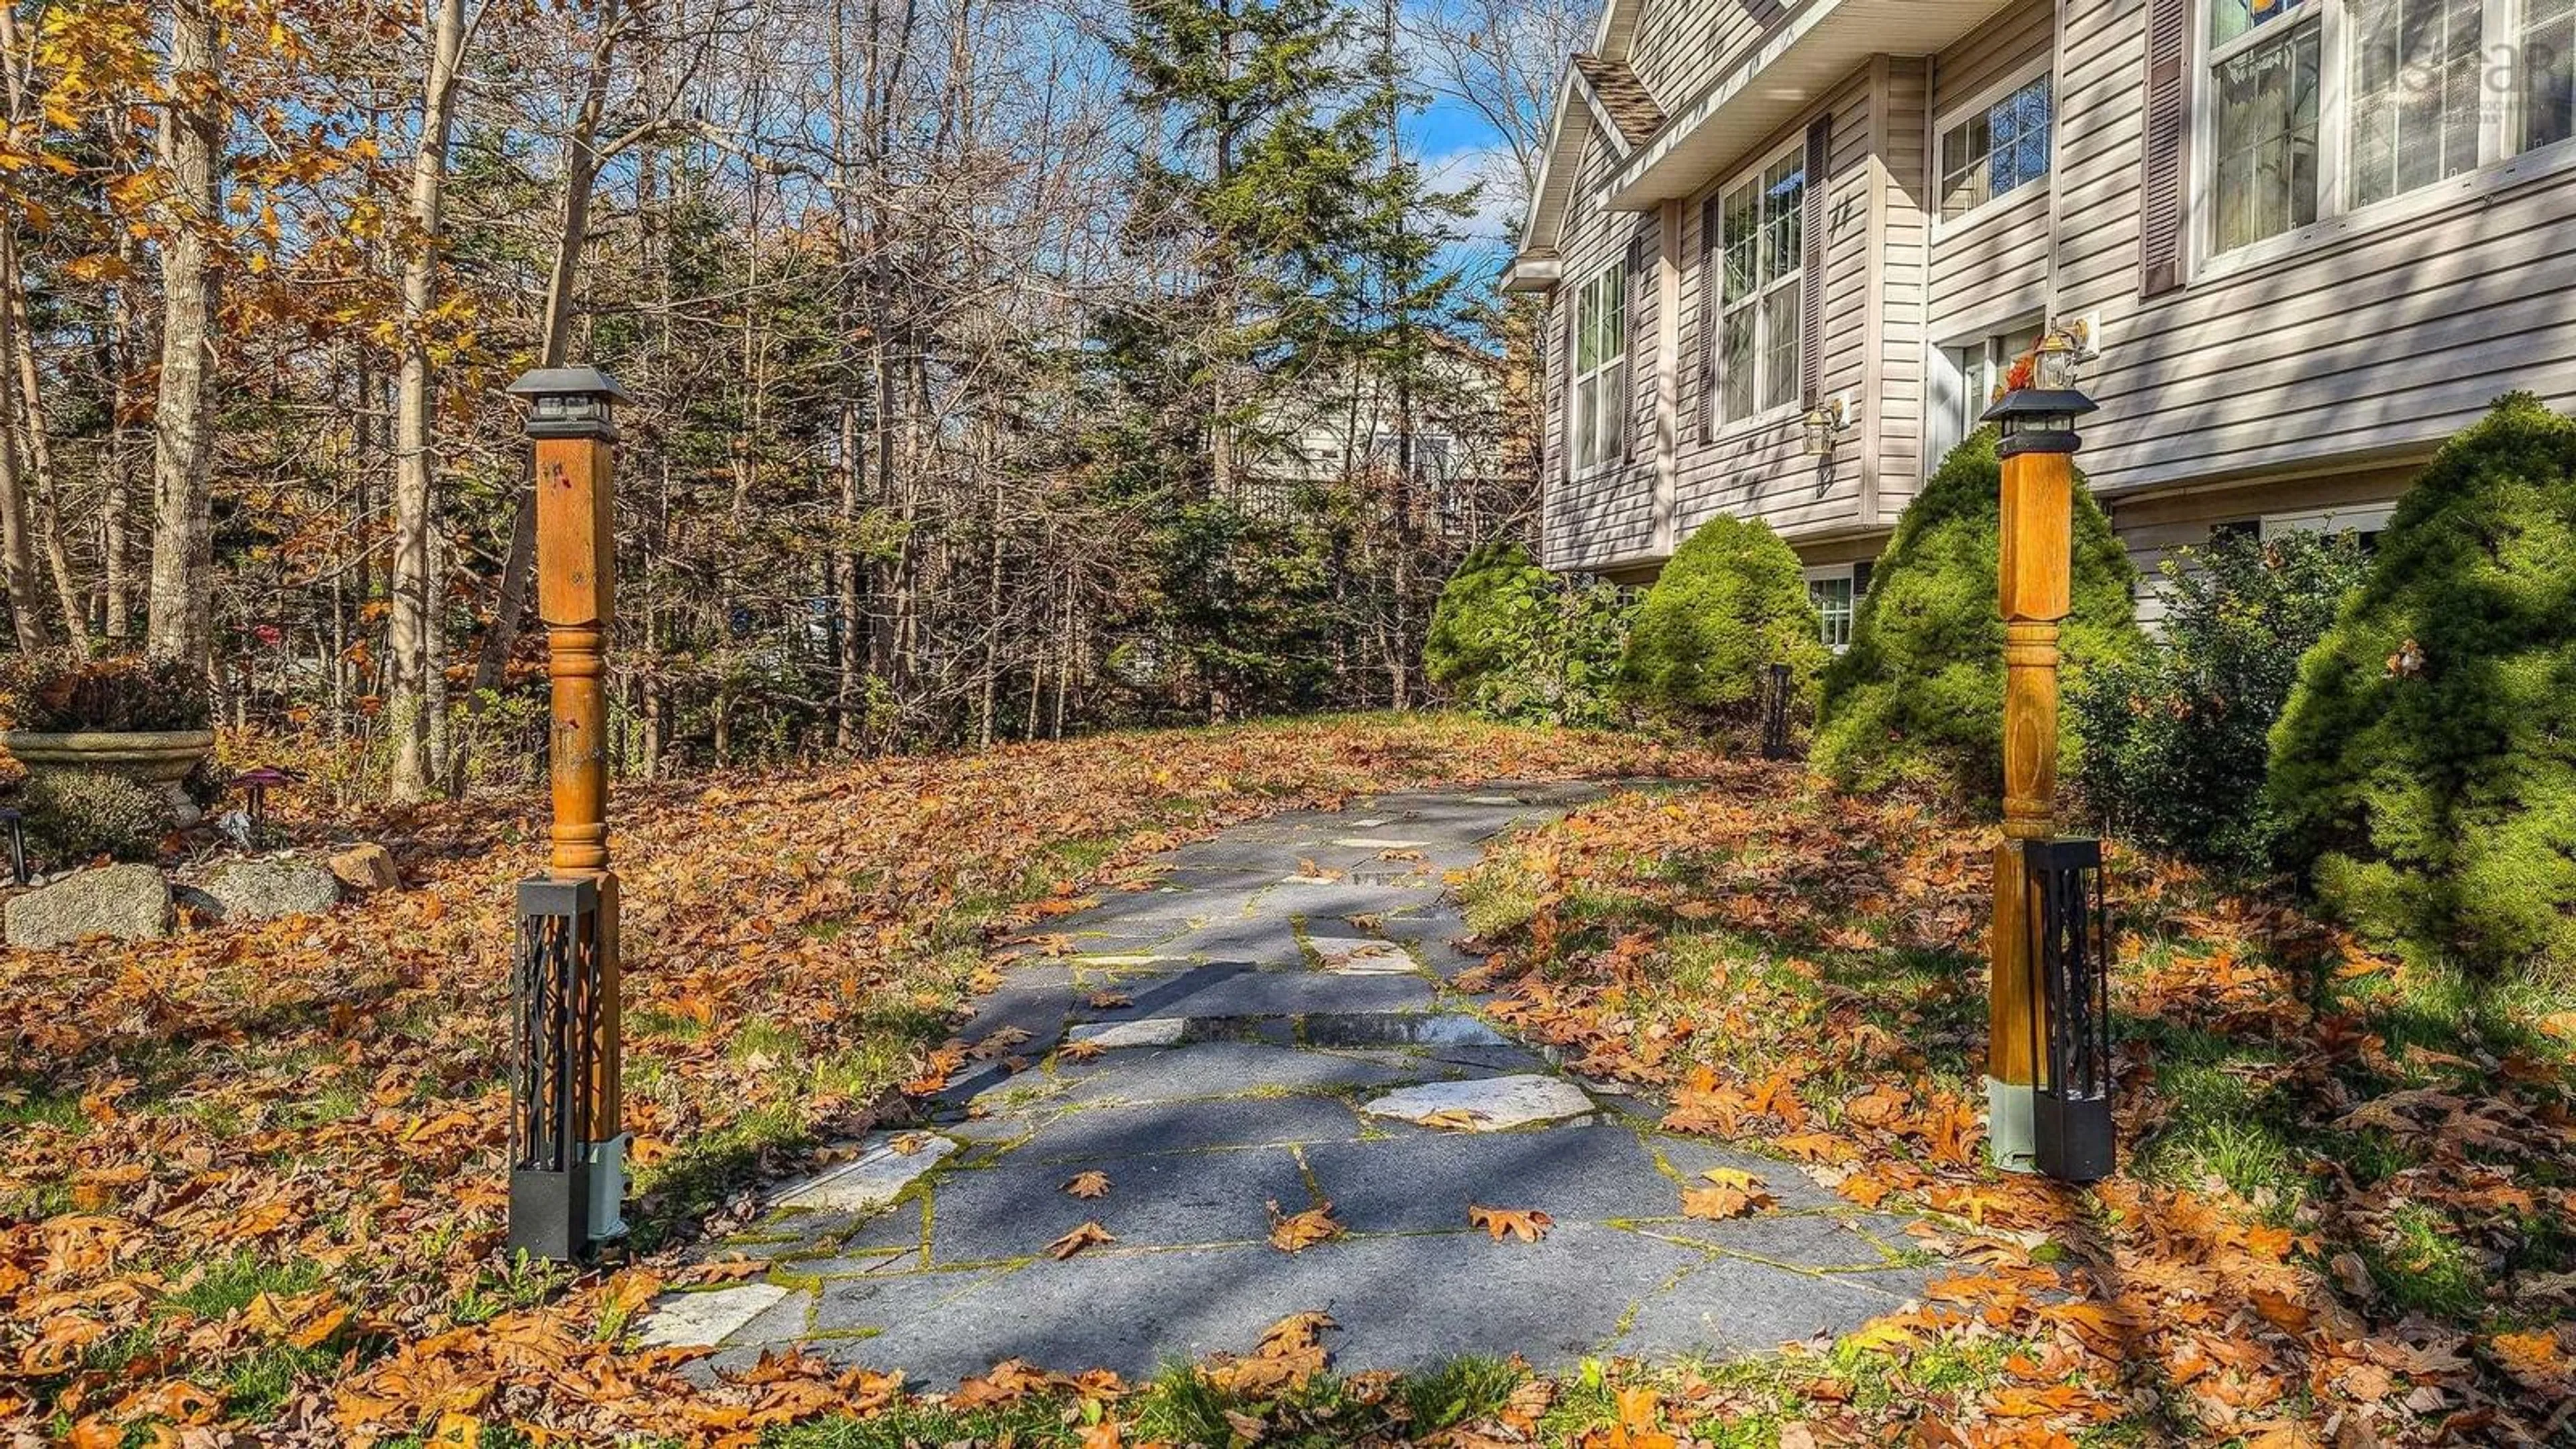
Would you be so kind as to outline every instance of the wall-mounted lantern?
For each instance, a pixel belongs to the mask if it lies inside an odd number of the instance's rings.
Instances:
[[[1826,400],[1806,414],[1803,422],[1805,453],[1810,457],[1829,458],[1834,455],[1841,435],[1858,422],[1858,407],[1847,393]]]

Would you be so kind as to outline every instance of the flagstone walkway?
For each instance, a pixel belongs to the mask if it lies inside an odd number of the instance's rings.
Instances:
[[[1573,1078],[1489,1026],[1450,981],[1476,963],[1452,944],[1466,928],[1439,882],[1499,832],[1547,819],[1596,792],[1578,786],[1498,786],[1380,796],[1344,810],[1278,816],[1172,852],[1161,885],[1046,924],[1069,954],[1019,964],[960,1036],[971,1042],[1022,1030],[1018,1073],[1000,1058],[958,1074],[925,1130],[873,1135],[850,1160],[777,1196],[767,1218],[727,1246],[773,1262],[766,1280],[668,1297],[643,1326],[647,1341],[719,1345],[711,1364],[732,1367],[786,1343],[945,1389],[1007,1357],[1066,1372],[1100,1367],[1139,1377],[1170,1360],[1253,1351],[1265,1327],[1295,1312],[1323,1310],[1339,1327],[1325,1339],[1340,1370],[1422,1368],[1462,1354],[1523,1355],[1544,1369],[1592,1355],[1738,1354],[1855,1328],[1918,1294],[1928,1275],[1897,1218],[1859,1211],[1786,1164],[1655,1130],[1654,1107]],[[1682,1186],[1721,1166],[1752,1171],[1780,1202],[1775,1212],[1716,1223],[1682,1216]],[[1288,1254],[1268,1242],[1274,1219],[1329,1205],[1345,1236]],[[1468,1223],[1470,1206],[1543,1211],[1554,1223],[1540,1242],[1498,1241]],[[1113,1238],[1058,1260],[1048,1246],[1089,1221]],[[1089,1172],[1106,1175],[1106,1193],[1077,1198],[1066,1185]]]

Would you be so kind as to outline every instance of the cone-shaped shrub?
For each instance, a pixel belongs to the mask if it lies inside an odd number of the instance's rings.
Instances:
[[[1674,552],[1638,610],[1618,675],[1620,698],[1679,723],[1721,730],[1754,728],[1771,664],[1791,665],[1796,713],[1811,712],[1817,678],[1828,658],[1798,557],[1766,524],[1719,516],[1702,526]]]
[[[1824,675],[1823,718],[1814,755],[1817,766],[1846,789],[1874,790],[1903,785],[1934,789],[1966,807],[1993,812],[2001,802],[2004,631],[1998,604],[2001,469],[1992,428],[1974,434],[1951,452],[1904,513],[1858,607],[1851,646]],[[2132,654],[2144,645],[2133,616],[2134,568],[2079,474],[2074,481],[2072,611],[2060,638],[2070,685],[2096,662]],[[2072,779],[2081,754],[2077,733],[2063,730],[2060,777]]]
[[[2445,447],[2396,509],[2367,582],[2348,599],[2329,632],[2307,656],[2287,710],[2272,735],[2271,803],[2287,824],[2290,854],[2327,905],[2370,934],[2487,970],[2521,962],[2576,963],[2576,423],[2517,393]]]

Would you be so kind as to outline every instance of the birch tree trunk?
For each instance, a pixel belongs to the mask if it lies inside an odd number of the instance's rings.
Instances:
[[[415,234],[404,266],[400,369],[396,405],[396,466],[390,639],[394,678],[389,705],[395,733],[391,788],[397,801],[417,801],[429,794],[431,678],[437,666],[431,606],[434,590],[431,541],[437,398],[431,371],[427,325],[436,304],[448,153],[456,78],[466,30],[463,0],[434,0],[418,139],[411,166],[409,212]]]
[[[210,0],[177,0],[173,10],[169,56],[172,97],[161,119],[160,158],[170,184],[158,209],[166,235],[162,253],[163,319],[159,390],[154,421],[154,528],[146,648],[155,657],[211,662],[211,519],[209,480],[214,434],[210,417],[213,335],[221,283],[212,255],[213,229],[221,223],[222,187],[219,154],[226,119],[219,66],[218,25]]]

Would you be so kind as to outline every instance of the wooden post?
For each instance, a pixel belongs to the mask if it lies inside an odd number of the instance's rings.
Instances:
[[[1989,1145],[1997,1167],[2033,1171],[2032,1099],[2043,1072],[2036,1047],[2041,1006],[2031,954],[2038,903],[2028,888],[2025,845],[2053,837],[2059,749],[2059,628],[2071,609],[2072,456],[2079,444],[2073,422],[2095,406],[2061,379],[2042,377],[2037,387],[2010,394],[1986,416],[2002,423],[1999,588],[2006,672],[2003,730],[2003,838],[1995,852],[1990,944]],[[2038,371],[2061,359],[2072,343],[2054,334],[2042,344]]]
[[[2028,897],[2023,845],[2053,835],[2058,739],[2060,623],[2069,610],[2071,464],[2063,452],[2020,452],[2003,460],[2000,592],[2005,629],[2004,834],[1994,858],[1989,1074],[1996,1083],[2022,1096],[2039,1084],[2034,1045],[2038,1007],[2029,955],[2032,902]],[[2012,1146],[1997,1133],[1999,1151]]]
[[[615,604],[613,517],[615,432],[612,406],[624,396],[613,380],[591,368],[534,370],[511,385],[510,392],[533,400],[528,430],[533,443],[538,613],[547,633],[551,707],[550,771],[553,813],[547,874],[558,880],[591,880],[598,886],[597,940],[599,1000],[575,1005],[596,1024],[592,1054],[582,1073],[589,1099],[593,1239],[622,1233],[618,1207],[623,1195],[622,1088],[622,990],[618,944],[618,884],[608,848],[607,651]]]

